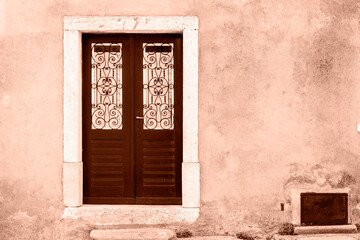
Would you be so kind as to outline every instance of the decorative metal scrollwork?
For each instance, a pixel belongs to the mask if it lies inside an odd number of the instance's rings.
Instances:
[[[143,43],[143,101],[144,129],[152,129],[157,130],[170,129],[174,129],[174,72],[173,43]]]
[[[92,67],[91,83],[92,129],[122,129],[122,43],[93,43],[92,46],[91,68]]]

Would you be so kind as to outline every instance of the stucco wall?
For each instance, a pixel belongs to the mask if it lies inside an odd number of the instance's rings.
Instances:
[[[314,187],[351,188],[351,217],[353,222],[359,221],[360,214],[357,208],[360,177],[359,172],[360,140],[355,126],[360,120],[360,61],[359,0],[238,0],[198,1],[194,0],[178,1],[130,1],[118,0],[98,1],[90,0],[36,1],[6,0],[0,2],[0,67],[0,181],[0,239],[77,239],[88,237],[87,228],[79,224],[65,222],[59,218],[63,210],[62,197],[62,135],[63,53],[63,15],[194,15],[200,18],[199,39],[199,156],[201,167],[201,214],[197,225],[199,231],[220,233],[242,231],[249,229],[271,229],[277,224],[291,221],[291,204],[288,193],[291,188]],[[285,203],[285,212],[280,211],[280,203]]]

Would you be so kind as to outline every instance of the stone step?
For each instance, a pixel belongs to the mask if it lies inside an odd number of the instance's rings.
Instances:
[[[279,235],[277,234],[273,236],[273,240],[359,240],[360,238],[360,234],[319,234],[299,235],[291,235],[293,236],[285,235]]]
[[[95,230],[90,231],[90,237],[95,240],[175,240],[176,236],[174,231],[168,229],[152,228],[136,228],[132,229],[117,229]]]
[[[309,234],[326,234],[345,233],[356,233],[357,231],[357,229],[355,225],[332,225],[330,226],[303,226],[295,227],[294,230],[294,234],[300,235]]]
[[[199,237],[183,238],[183,240],[240,240],[236,237],[228,236],[197,236]]]

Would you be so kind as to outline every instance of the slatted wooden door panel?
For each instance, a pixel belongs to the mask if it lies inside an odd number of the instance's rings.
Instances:
[[[181,204],[181,173],[182,151],[182,46],[181,35],[136,35],[135,40],[135,112],[137,115],[135,126],[135,168],[136,190],[136,202],[143,204]]]
[[[83,35],[83,150],[84,172],[84,203],[135,203],[134,192],[133,129],[134,114],[133,93],[133,43],[131,35],[90,35]]]

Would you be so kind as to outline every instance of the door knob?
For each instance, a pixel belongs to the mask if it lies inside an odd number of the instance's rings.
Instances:
[[[144,117],[138,116],[136,116],[136,119],[140,120],[144,119]]]

